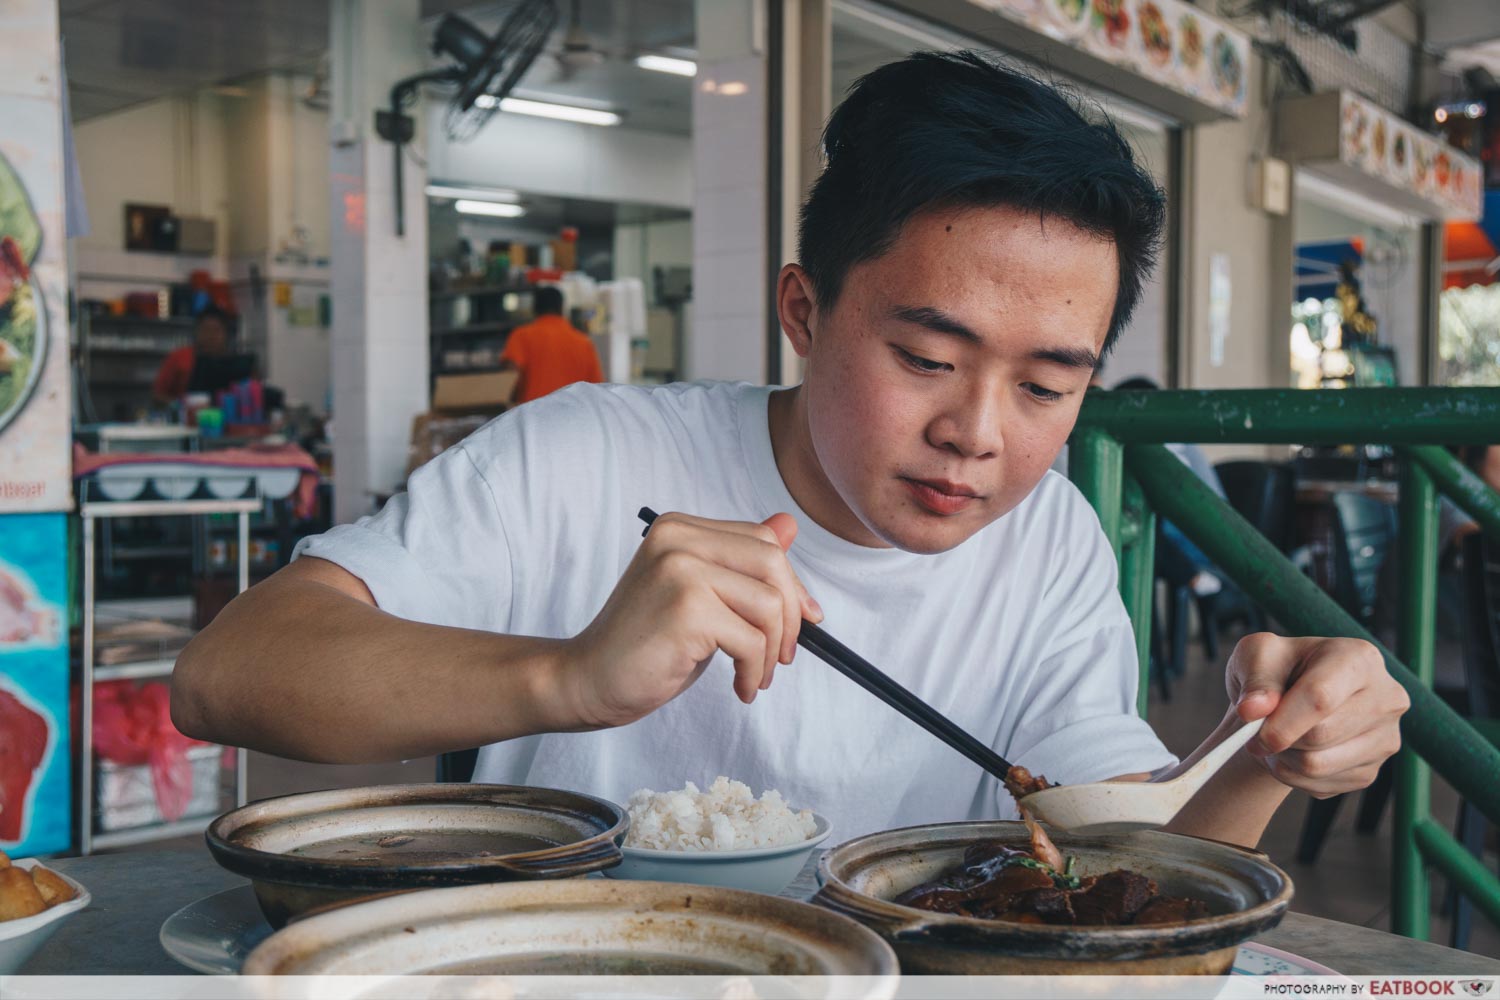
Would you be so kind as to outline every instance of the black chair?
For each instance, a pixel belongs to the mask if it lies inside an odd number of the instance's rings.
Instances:
[[[477,764],[478,748],[447,752],[437,756],[436,779],[439,782],[471,782]]]
[[[1494,742],[1500,745],[1500,545],[1476,533],[1465,539],[1462,548],[1464,656],[1468,717]],[[1485,840],[1490,827],[1487,817],[1471,803],[1460,801],[1455,836],[1469,851],[1482,860]],[[1450,911],[1452,918],[1450,945],[1458,949],[1467,949],[1473,925],[1473,903],[1464,893],[1452,891]]]
[[[1245,460],[1219,462],[1215,467],[1229,504],[1282,552],[1290,551],[1293,544],[1295,482],[1292,469],[1288,464]]]
[[[1381,570],[1394,545],[1397,522],[1395,508],[1360,493],[1340,492],[1332,496],[1336,526],[1333,535],[1333,597],[1353,616],[1367,627],[1373,624],[1378,595]],[[1297,861],[1304,864],[1314,864],[1345,796],[1340,795],[1310,802],[1299,840]],[[1392,788],[1393,770],[1388,762],[1380,771],[1375,781],[1363,794],[1357,828],[1362,833],[1374,832]]]

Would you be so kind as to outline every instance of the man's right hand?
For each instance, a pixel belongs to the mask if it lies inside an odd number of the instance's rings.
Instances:
[[[798,529],[791,515],[778,513],[759,524],[705,519],[670,512],[657,519],[600,613],[584,631],[566,644],[562,679],[580,721],[589,728],[615,727],[638,720],[679,695],[695,681],[716,651],[721,650],[734,661],[736,695],[747,704],[771,683],[776,665],[792,660],[802,617],[818,623],[823,614],[796,576],[785,554]]]

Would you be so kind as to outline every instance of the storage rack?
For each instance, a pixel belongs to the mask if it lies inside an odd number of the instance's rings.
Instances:
[[[133,418],[132,409],[151,404],[151,391],[156,373],[167,354],[192,342],[193,319],[182,317],[146,317],[126,315],[112,316],[81,311],[79,339],[84,382],[89,398],[84,410],[86,419],[104,421]]]
[[[234,499],[135,500],[113,501],[89,498],[89,480],[83,482],[79,505],[82,541],[82,611],[80,764],[79,779],[79,850],[84,856],[98,849],[126,846],[201,831],[212,817],[200,816],[123,830],[95,833],[93,715],[95,682],[170,676],[176,658],[95,667],[96,574],[95,569],[95,523],[121,517],[193,516],[217,514],[236,514],[239,544],[237,553],[238,589],[241,593],[249,587],[249,515],[263,509],[265,501],[259,496]],[[247,803],[247,752],[241,747],[235,753],[235,806]]]

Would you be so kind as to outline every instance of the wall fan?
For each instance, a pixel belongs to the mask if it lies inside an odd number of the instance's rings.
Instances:
[[[553,0],[523,0],[510,11],[492,38],[463,18],[453,14],[444,15],[433,36],[432,51],[451,60],[448,65],[402,79],[392,87],[390,109],[376,112],[376,133],[393,144],[396,229],[397,236],[404,236],[404,213],[402,171],[402,147],[414,138],[414,122],[404,109],[414,101],[425,83],[452,90],[445,117],[446,132],[456,141],[468,141],[499,110],[501,102],[539,55],[558,18]]]

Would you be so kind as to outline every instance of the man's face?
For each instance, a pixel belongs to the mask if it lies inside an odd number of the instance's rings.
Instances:
[[[1046,220],[1010,207],[932,210],[911,218],[888,253],[852,268],[832,309],[812,309],[798,352],[808,358],[803,386],[809,435],[824,486],[837,494],[845,523],[825,525],[849,540],[925,553],[949,550],[1019,504],[1043,477],[1071,431],[1106,335],[1117,294],[1117,257],[1114,244],[1055,216]]]
[[[195,350],[206,355],[215,356],[226,354],[228,347],[228,334],[223,323],[216,318],[202,318],[195,328]]]

